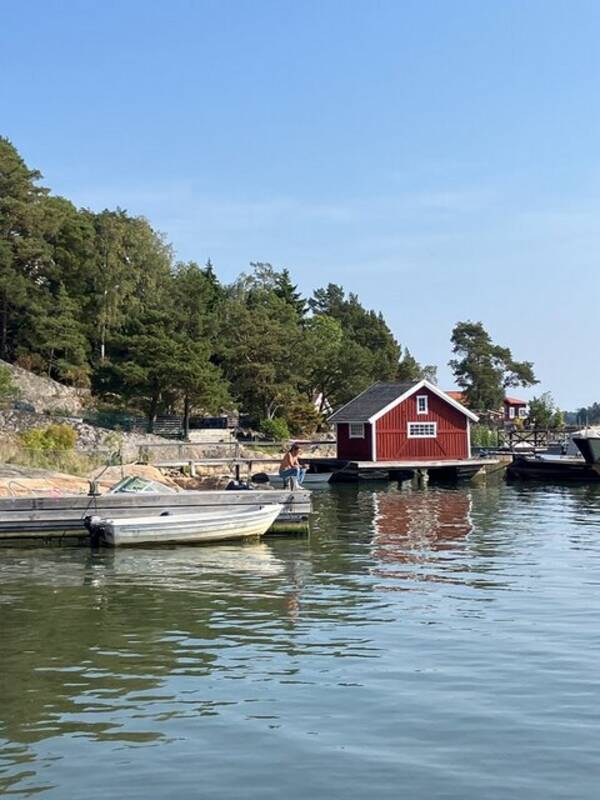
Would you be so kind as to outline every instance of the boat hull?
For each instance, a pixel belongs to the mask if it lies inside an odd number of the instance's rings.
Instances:
[[[573,436],[573,441],[579,449],[587,464],[598,467],[600,464],[600,438],[592,436]]]
[[[334,473],[329,472],[325,473],[306,473],[304,479],[302,486],[304,488],[313,486],[322,485],[329,483],[333,474]],[[287,479],[283,479],[278,473],[267,473],[270,482],[273,486],[282,487]]]
[[[281,491],[270,488],[266,490],[249,490],[231,491],[219,490],[197,491],[183,491],[174,495],[166,495],[139,493],[127,494],[107,494],[96,496],[77,495],[49,497],[0,497],[0,545],[3,541],[61,539],[66,536],[79,540],[88,534],[85,519],[92,515],[107,519],[122,519],[141,516],[158,516],[166,512],[173,514],[190,514],[222,512],[233,513],[272,504],[282,504],[284,508],[273,526],[279,532],[306,532],[311,511],[311,493],[306,491]]]
[[[600,481],[600,475],[588,464],[583,460],[570,457],[547,459],[541,459],[523,456],[517,456],[507,470],[507,479],[512,480],[523,480],[549,482],[568,482],[595,483]]]
[[[200,515],[173,515],[112,520],[102,519],[91,520],[92,533],[99,536],[102,543],[111,546],[212,543],[222,541],[260,537],[269,529],[281,511],[283,506],[276,504],[232,514],[217,513]]]

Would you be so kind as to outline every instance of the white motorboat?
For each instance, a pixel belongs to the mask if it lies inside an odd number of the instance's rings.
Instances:
[[[310,488],[311,486],[322,485],[329,482],[333,474],[332,472],[313,473],[307,472],[305,475],[301,488]],[[279,487],[283,487],[286,479],[282,478],[278,473],[266,473],[270,484]]]
[[[600,428],[596,426],[594,427],[588,427],[582,430],[572,434],[572,440],[579,449],[587,464],[593,467],[596,471],[600,472]]]
[[[110,546],[169,544],[188,544],[257,537],[263,535],[271,526],[284,507],[280,504],[272,504],[236,510],[201,511],[191,514],[168,513],[157,516],[145,516],[114,518],[104,518],[97,516],[87,517],[86,524],[92,537]]]

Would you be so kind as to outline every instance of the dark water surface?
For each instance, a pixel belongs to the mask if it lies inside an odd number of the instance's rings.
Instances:
[[[600,488],[501,487],[411,490],[349,486],[315,492],[316,518],[310,538],[270,538],[254,545],[92,553],[83,547],[0,550],[0,794],[49,798],[317,798],[596,799],[600,797]]]

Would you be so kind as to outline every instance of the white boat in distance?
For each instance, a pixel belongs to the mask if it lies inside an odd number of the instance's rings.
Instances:
[[[192,514],[165,514],[158,516],[125,517],[112,519],[92,516],[85,522],[93,538],[97,537],[101,542],[110,546],[169,544],[190,544],[256,537],[263,535],[270,527],[283,509],[282,504],[272,504],[238,510],[228,510],[205,511]]]

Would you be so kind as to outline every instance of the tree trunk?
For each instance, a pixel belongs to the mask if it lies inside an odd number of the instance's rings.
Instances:
[[[319,407],[318,412],[319,410],[319,414],[323,414],[323,410],[325,403],[326,399],[325,394],[325,390],[323,387],[320,392],[321,397],[320,395]]]
[[[147,433],[154,433],[154,426],[156,418],[160,395],[153,395],[151,399],[150,406],[148,414],[148,422]]]
[[[271,420],[275,417],[277,412],[279,408],[279,403],[274,399],[268,403],[265,410],[267,419]]]
[[[189,440],[189,431],[190,415],[191,405],[189,396],[186,394],[184,398],[184,406],[183,429],[183,435],[185,441]]]
[[[2,314],[1,337],[0,347],[2,358],[6,360],[7,354],[7,339],[8,317],[8,299],[6,290],[4,289],[2,301]]]

